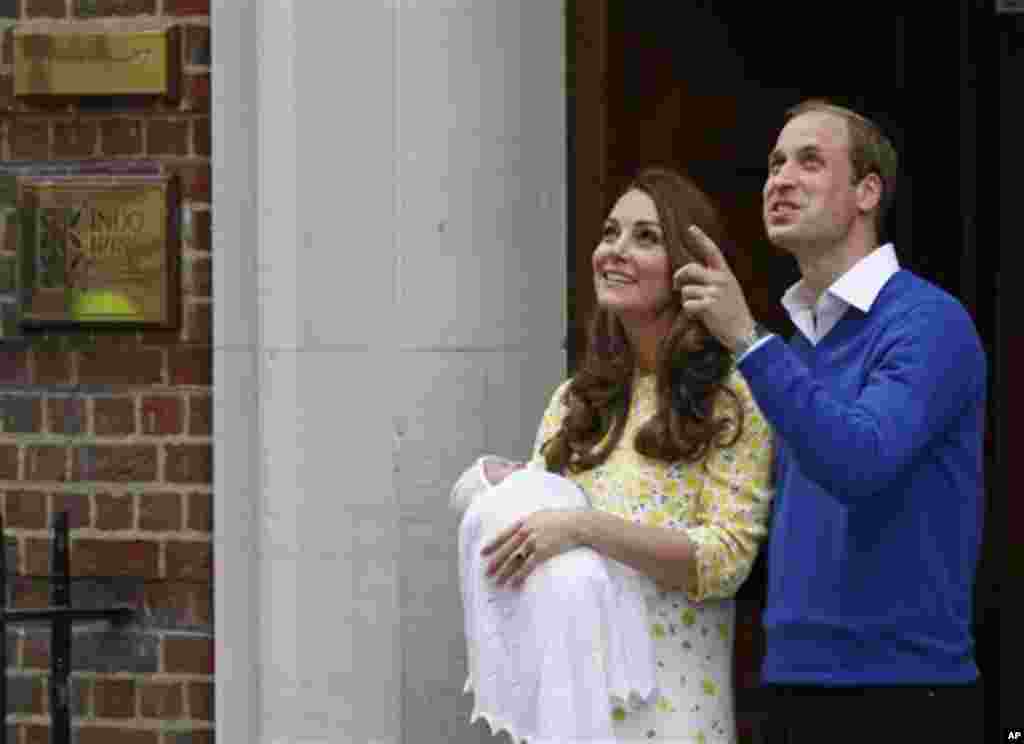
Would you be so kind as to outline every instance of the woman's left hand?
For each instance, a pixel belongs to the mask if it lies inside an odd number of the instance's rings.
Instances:
[[[488,568],[487,575],[493,577],[499,586],[507,582],[514,588],[518,588],[539,564],[559,554],[578,546],[576,525],[582,513],[572,510],[539,510],[523,519],[518,520],[502,532],[482,550],[482,555],[495,554]]]

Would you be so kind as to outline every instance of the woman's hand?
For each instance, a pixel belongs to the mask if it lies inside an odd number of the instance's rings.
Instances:
[[[518,588],[539,564],[559,554],[578,546],[576,524],[582,512],[575,510],[540,510],[514,523],[502,532],[482,550],[482,555],[494,554],[486,575],[493,577],[499,586],[509,581],[512,588]]]

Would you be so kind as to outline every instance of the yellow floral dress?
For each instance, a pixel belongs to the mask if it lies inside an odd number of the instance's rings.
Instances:
[[[580,474],[564,473],[586,491],[594,507],[630,520],[685,531],[696,546],[697,584],[682,591],[657,591],[647,598],[649,626],[655,646],[660,699],[651,707],[613,707],[611,713],[619,742],[698,742],[702,744],[736,742],[732,679],[732,656],[735,619],[734,594],[748,576],[759,546],[765,540],[773,492],[771,488],[772,433],[739,371],[734,371],[727,382],[745,408],[744,433],[732,448],[714,449],[702,463],[666,463],[640,455],[633,447],[635,433],[656,412],[655,375],[636,375],[624,436],[604,463]],[[534,447],[533,465],[542,464],[541,445],[557,432],[565,411],[561,400],[567,380],[556,389],[542,419]],[[715,416],[728,414],[727,401],[717,400]]]

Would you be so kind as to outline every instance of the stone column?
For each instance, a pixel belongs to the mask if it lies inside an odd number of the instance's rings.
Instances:
[[[486,742],[485,725],[467,726],[470,699],[461,694],[466,665],[455,557],[456,523],[447,510],[448,489],[460,471],[485,450],[526,458],[547,399],[564,374],[566,264],[564,14],[561,3],[495,0],[435,0],[316,2],[215,0],[213,9],[215,250],[215,485],[217,545],[217,737],[219,742]]]

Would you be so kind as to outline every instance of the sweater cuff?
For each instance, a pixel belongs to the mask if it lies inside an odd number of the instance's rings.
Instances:
[[[786,347],[780,336],[772,334],[760,340],[736,360],[736,364],[742,374],[749,381],[753,377],[763,374],[776,360],[780,351]]]
[[[776,335],[769,333],[758,340],[746,350],[736,358],[737,364],[753,352],[765,344],[765,343]]]

